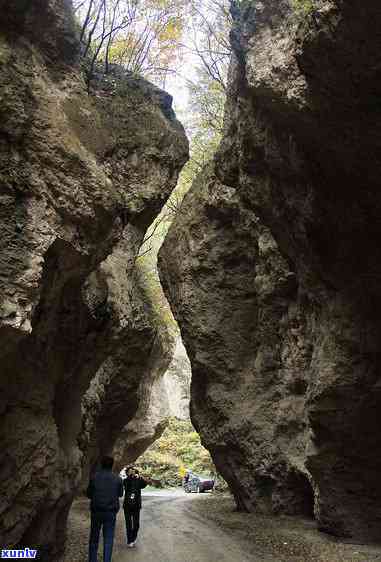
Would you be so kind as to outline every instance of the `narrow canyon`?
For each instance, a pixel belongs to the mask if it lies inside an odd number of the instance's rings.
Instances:
[[[175,217],[159,253],[159,275],[192,367],[190,418],[242,511],[314,517],[320,530],[353,541],[378,542],[381,531],[381,379],[379,375],[381,344],[381,197],[379,190],[381,166],[381,6],[374,0],[232,0],[230,43],[232,48],[222,140],[214,159],[198,174]],[[167,395],[175,397],[177,411],[187,411],[186,383],[174,380],[186,358],[178,332],[160,316],[139,257],[146,232],[169,198],[190,155],[187,137],[173,110],[171,96],[144,79],[114,64],[107,74],[98,67],[89,86],[83,68],[78,29],[70,0],[0,0],[0,241],[0,547],[37,546],[44,562],[62,561],[68,512],[101,455],[114,453],[119,466],[135,460],[162,433],[168,416],[175,415]]]

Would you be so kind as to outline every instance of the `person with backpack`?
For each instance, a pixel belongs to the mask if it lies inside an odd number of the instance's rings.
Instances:
[[[89,562],[97,562],[98,548],[101,528],[103,528],[103,548],[104,554],[103,558],[104,562],[111,562],[116,521],[116,517],[120,507],[118,498],[123,496],[123,483],[121,478],[112,472],[114,458],[105,456],[101,461],[101,469],[95,473],[94,477],[90,481],[87,491],[87,496],[91,501],[90,505],[91,513],[91,526],[89,544]]]
[[[127,476],[123,481],[123,483],[125,494],[123,507],[124,511],[126,525],[127,543],[127,547],[131,548],[135,547],[140,524],[140,511],[142,506],[141,493],[141,489],[145,488],[149,481],[140,476],[139,471],[133,467],[127,467]]]

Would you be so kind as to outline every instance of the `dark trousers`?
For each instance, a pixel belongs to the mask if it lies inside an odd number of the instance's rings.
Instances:
[[[140,509],[133,511],[127,511],[125,508],[124,510],[126,525],[127,543],[129,544],[136,541],[138,533],[140,522]]]
[[[103,550],[104,554],[103,556],[104,562],[111,562],[116,520],[116,513],[112,512],[91,512],[91,527],[89,545],[89,562],[97,562],[98,558],[97,557],[101,528],[103,528]]]

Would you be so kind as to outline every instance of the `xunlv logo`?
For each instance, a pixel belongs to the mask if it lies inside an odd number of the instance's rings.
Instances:
[[[1,558],[4,559],[20,558],[27,559],[35,559],[38,551],[27,548],[26,549],[14,550],[3,549],[0,551],[1,553]]]

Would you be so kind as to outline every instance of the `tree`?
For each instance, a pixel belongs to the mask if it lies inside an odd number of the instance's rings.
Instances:
[[[229,9],[230,5],[228,0],[191,0],[191,17],[189,21],[187,31],[188,43],[185,47],[193,58],[195,68],[192,79],[187,79],[189,95],[189,105],[192,110],[185,119],[185,125],[190,137],[190,159],[182,173],[177,187],[169,201],[169,207],[168,220],[173,219],[173,208],[180,209],[182,200],[197,174],[202,170],[208,161],[212,160],[220,142],[222,134],[228,70],[231,54],[229,36],[232,20]]]
[[[203,68],[204,72],[214,84],[218,84],[223,91],[226,91],[227,72],[231,54],[231,48],[229,40],[229,33],[232,23],[232,18],[230,12],[230,4],[228,0],[191,0],[192,18],[192,29],[191,44],[194,52],[197,56],[199,60],[199,65]]]
[[[132,73],[155,77],[157,81],[165,82],[167,74],[174,71],[174,67],[181,54],[179,42],[183,30],[185,13],[185,0],[76,0],[74,8],[80,23],[81,30],[80,35],[83,57],[90,62],[90,75],[92,75],[96,62],[103,62],[106,74],[112,63],[116,63]]]
[[[195,177],[213,157],[221,140],[228,69],[231,53],[229,35],[231,20],[228,0],[192,0],[188,12],[189,18],[183,36],[185,41],[180,45],[194,67],[191,78],[186,78],[189,94],[189,112],[181,117],[190,138],[190,159],[181,172],[178,183],[159,216],[150,228],[140,251],[138,259],[142,259],[152,272],[152,282],[159,282],[158,276],[154,276],[158,251],[172,222],[181,209],[182,202]]]

